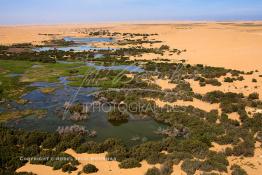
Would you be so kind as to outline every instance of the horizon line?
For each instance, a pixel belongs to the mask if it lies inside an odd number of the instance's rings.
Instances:
[[[28,26],[49,26],[68,25],[86,25],[90,24],[90,25],[94,24],[94,25],[113,24],[155,24],[159,24],[186,23],[219,23],[217,22],[224,23],[229,23],[231,22],[236,23],[255,22],[262,22],[262,19],[256,20],[258,19],[250,20],[242,20],[238,19],[240,20],[157,20],[133,21],[107,21],[89,22],[75,22],[77,23],[72,22],[58,23],[29,23],[5,24],[1,24],[0,22],[0,27],[5,27]]]

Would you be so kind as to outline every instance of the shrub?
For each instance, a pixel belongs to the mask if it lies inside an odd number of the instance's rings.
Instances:
[[[69,164],[65,164],[67,165],[63,165],[62,170],[64,172],[72,173],[70,172],[74,171],[78,169],[76,167]]]
[[[219,103],[221,99],[224,95],[225,94],[221,91],[211,91],[213,92],[209,92],[204,95],[203,100],[211,103]]]
[[[124,122],[128,121],[128,116],[129,118],[128,114],[125,113],[116,108],[112,110],[108,113],[108,120],[112,122]]]
[[[93,141],[90,141],[86,142],[82,144],[78,147],[77,146],[76,152],[79,153],[103,153],[104,151],[101,146],[101,145]]]
[[[123,169],[127,169],[132,168],[141,167],[141,165],[139,161],[133,158],[129,158],[124,160],[119,164],[119,167]]]
[[[195,174],[195,171],[198,170],[201,164],[200,161],[194,160],[192,160],[186,159],[182,164],[181,166],[182,170],[186,172],[187,174],[191,175]]]
[[[59,136],[56,132],[55,134],[53,134],[48,137],[44,140],[42,144],[43,148],[50,149],[55,147],[59,142]]]
[[[225,77],[227,78],[224,78],[224,82],[229,82],[230,83],[234,81],[234,79],[229,77]]]
[[[88,164],[83,167],[83,172],[87,174],[98,172],[98,169],[96,168],[97,167],[91,164]]]
[[[221,86],[222,85],[221,82],[220,82],[216,79],[207,79],[206,82],[206,84],[210,84],[214,86]]]
[[[162,175],[171,175],[173,171],[173,162],[171,161],[167,161],[163,163],[160,168],[161,174]]]
[[[253,78],[252,81],[254,83],[258,82],[257,81],[257,79]]]
[[[31,172],[18,172],[20,173],[15,173],[15,175],[37,175]],[[1,174],[1,170],[0,172]]]
[[[31,157],[36,155],[39,154],[40,151],[39,146],[35,145],[31,145],[33,146],[25,147],[22,152],[22,153],[24,157]]]
[[[249,93],[248,99],[251,100],[259,99],[259,94],[255,92],[250,94]]]
[[[173,152],[170,156],[173,161],[175,164],[179,164],[181,160],[190,159],[194,158],[193,157],[192,154],[191,154],[187,152],[175,152],[177,151]]]
[[[163,45],[158,49],[163,50],[169,50],[170,47],[167,45]]]
[[[55,148],[57,152],[62,152],[65,151],[68,147],[69,149],[69,144],[66,142],[61,141],[63,142],[58,143]]]
[[[55,170],[56,170],[60,169],[67,164],[69,164],[69,162],[72,166],[77,165],[79,165],[79,163],[75,158],[68,154],[64,153],[58,153],[60,154],[52,155],[52,157],[57,157],[57,159],[51,159],[45,164],[48,166],[54,167],[52,168]],[[67,166],[66,168],[68,168]]]
[[[114,158],[118,161],[122,161],[127,158],[128,155],[127,150],[127,149],[122,146],[115,146],[114,149],[110,150],[106,156],[106,157],[110,159],[110,158]]]
[[[161,152],[162,148],[162,144],[161,146],[160,142],[147,142],[142,144],[131,148],[130,152],[131,154],[130,156],[138,160],[139,161],[141,161],[145,159],[151,154],[155,152]]]
[[[147,175],[161,175],[161,173],[159,169],[155,167],[148,169],[146,173],[144,174]]]
[[[151,153],[146,159],[146,161],[150,164],[154,164],[152,165],[159,163],[160,155],[159,153],[155,152]]]
[[[226,158],[226,156],[222,153],[210,152],[207,158],[208,159],[204,161],[201,166],[200,169],[204,171],[209,171],[216,170],[220,172],[225,171],[223,172],[227,172],[227,167],[229,164],[229,163]]]
[[[232,170],[232,175],[247,175],[247,172],[238,165],[234,164],[235,165],[232,165],[230,169]]]

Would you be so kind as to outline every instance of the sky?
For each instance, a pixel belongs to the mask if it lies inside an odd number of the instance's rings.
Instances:
[[[4,25],[15,24],[34,24],[79,23],[110,22],[128,22],[151,21],[177,21],[186,20],[190,21],[194,20],[201,21],[221,21],[244,20],[262,20],[262,0],[0,0],[0,24]]]

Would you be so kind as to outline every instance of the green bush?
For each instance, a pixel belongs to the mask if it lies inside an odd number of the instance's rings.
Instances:
[[[160,168],[161,174],[162,175],[171,175],[173,171],[173,162],[171,161],[167,161],[163,163]]]
[[[255,92],[250,94],[249,93],[248,99],[251,100],[259,99],[259,94]]]
[[[149,156],[147,156],[146,160],[148,163],[153,165],[159,163],[160,161],[160,153],[154,152],[152,154],[151,152]]]
[[[221,172],[223,172],[221,171],[227,172],[227,167],[229,164],[228,160],[227,160],[225,155],[222,153],[210,152],[207,157],[207,158],[201,165],[200,169],[203,171],[209,171],[207,172],[214,170]]]
[[[52,134],[44,140],[42,144],[43,148],[49,149],[53,148],[58,144],[60,140],[59,139],[59,135],[57,133],[53,133],[55,134]]]
[[[194,160],[192,160],[186,159],[182,164],[181,166],[182,170],[186,172],[188,175],[192,175],[195,174],[195,171],[198,170],[201,164],[200,161]]]
[[[129,118],[128,114],[125,114],[127,113],[121,111],[117,108],[116,108],[112,110],[108,113],[108,120],[112,122],[127,122],[128,120],[128,116]]]
[[[133,158],[129,158],[124,160],[119,164],[119,167],[123,169],[127,169],[132,168],[141,167],[141,165],[139,161]]]
[[[159,169],[155,167],[148,169],[146,173],[144,174],[147,175],[161,175],[161,173]]]
[[[96,168],[97,167],[91,164],[88,164],[83,167],[83,172],[87,174],[98,172],[98,169]]]
[[[127,149],[125,147],[121,146],[115,146],[114,148],[107,152],[109,153],[106,155],[107,158],[112,159],[112,158],[118,160],[116,161],[120,161],[120,162],[127,158],[128,154]]]
[[[39,155],[40,150],[39,146],[35,145],[31,145],[33,146],[26,147],[23,149],[22,154],[24,157],[32,157],[37,155],[38,153]]]
[[[175,152],[177,151],[174,152],[170,155],[169,155],[171,159],[172,159],[175,164],[179,164],[180,162],[181,161],[187,159],[191,159],[193,158],[192,154],[191,154],[187,152]]]
[[[63,165],[62,170],[64,172],[72,173],[70,172],[74,171],[78,169],[76,167],[69,164],[65,164],[67,165]]]
[[[232,175],[247,175],[247,172],[238,165],[234,164],[235,165],[232,165],[230,169],[232,170]]]
[[[18,172],[20,173],[15,173],[15,175],[37,175],[31,172]],[[1,173],[1,172],[0,171],[0,173]]]

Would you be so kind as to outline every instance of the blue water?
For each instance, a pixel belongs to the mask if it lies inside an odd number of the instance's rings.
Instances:
[[[83,38],[69,37],[65,37],[64,40],[67,41],[72,41],[78,43],[86,43],[101,42],[112,42],[115,40],[111,38],[97,38],[87,37]]]
[[[79,43],[80,45],[69,46],[61,47],[43,47],[31,49],[34,51],[39,52],[43,51],[58,50],[67,52],[68,51],[76,51],[80,52],[94,50],[114,50],[111,48],[99,48],[90,46],[91,43],[106,42],[112,42],[115,40],[111,38],[79,38],[69,37],[65,37],[64,40],[67,41],[72,41],[76,43]]]
[[[76,46],[60,47],[46,47],[36,48],[32,50],[35,51],[39,52],[43,51],[58,50],[67,52],[68,51],[87,51],[97,49],[97,48],[92,47],[88,45],[78,45],[80,46]]]
[[[23,106],[12,102],[12,107],[18,110],[33,109],[37,110],[42,109],[47,110],[47,115],[42,118],[38,118],[33,115],[28,117],[12,120],[7,122],[6,125],[12,127],[25,129],[30,131],[34,130],[38,130],[52,132],[56,131],[59,126],[70,126],[76,124],[84,127],[89,130],[93,130],[97,131],[97,137],[93,138],[94,141],[102,141],[108,138],[118,138],[123,140],[127,144],[135,144],[140,143],[147,140],[159,140],[163,137],[154,133],[160,127],[164,127],[164,125],[156,122],[152,119],[144,120],[131,120],[126,123],[119,125],[114,125],[107,120],[107,113],[99,111],[95,112],[92,112],[87,120],[77,122],[69,120],[63,120],[61,116],[59,118],[58,112],[63,112],[63,107],[66,102],[70,101],[76,103],[86,103],[94,101],[94,97],[89,95],[91,93],[97,90],[97,88],[84,88],[72,87],[67,85],[68,82],[67,77],[61,77],[60,82],[56,83],[52,83],[40,82],[33,83],[30,85],[38,88],[23,96],[22,98],[31,101]],[[45,87],[55,87],[56,91],[51,94],[46,94],[42,93],[39,89]],[[136,138],[136,140],[132,139]],[[0,109],[1,112],[1,106]]]
[[[96,54],[95,53],[94,58],[98,59],[96,58],[104,58],[104,54],[98,54],[100,53]]]

